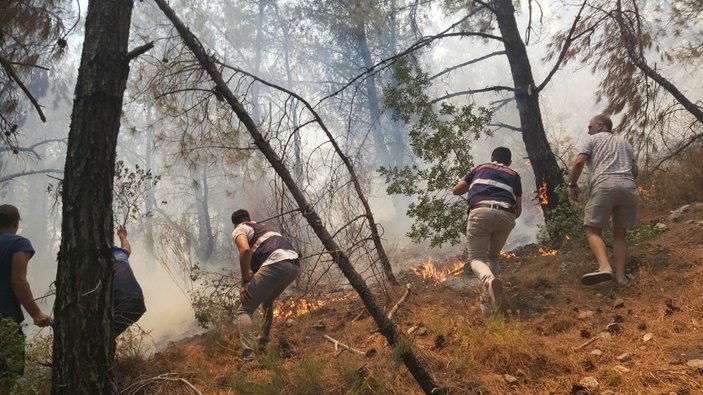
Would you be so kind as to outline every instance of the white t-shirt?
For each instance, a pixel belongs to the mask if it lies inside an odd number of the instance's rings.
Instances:
[[[612,177],[616,177],[628,179],[634,181],[632,172],[634,157],[633,149],[629,142],[619,135],[615,135],[609,132],[600,132],[593,135],[589,135],[579,148],[579,153],[588,155],[587,165],[590,171],[591,183],[594,186],[606,179]]]
[[[284,249],[277,249],[269,255],[267,259],[262,263],[261,267],[287,260],[294,260],[300,257],[296,251]],[[233,241],[240,235],[244,235],[248,241],[254,236],[254,229],[250,226],[244,223],[242,223],[236,226],[232,234]],[[270,231],[260,237],[265,238],[272,236],[281,236],[279,232]],[[255,246],[250,246],[252,253],[255,251]]]

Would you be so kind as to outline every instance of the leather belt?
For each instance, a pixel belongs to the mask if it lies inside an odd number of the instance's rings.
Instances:
[[[501,210],[506,211],[511,213],[515,213],[516,212],[514,207],[509,208],[498,204],[481,203],[477,203],[470,208],[470,210],[478,208],[488,208]]]

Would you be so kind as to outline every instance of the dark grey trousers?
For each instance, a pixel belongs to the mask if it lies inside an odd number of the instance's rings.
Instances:
[[[273,264],[261,267],[252,278],[246,288],[244,301],[237,312],[237,321],[240,333],[241,342],[244,349],[256,349],[256,344],[252,319],[252,315],[259,305],[262,305],[264,318],[261,333],[258,341],[263,344],[268,343],[273,317],[273,302],[295,279],[300,274],[300,267],[289,261],[282,261]]]

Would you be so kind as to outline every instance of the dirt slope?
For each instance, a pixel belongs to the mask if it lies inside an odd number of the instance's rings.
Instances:
[[[631,270],[636,280],[626,289],[609,284],[589,288],[579,285],[579,276],[595,268],[594,260],[581,241],[576,241],[553,256],[541,256],[525,249],[506,262],[503,276],[512,309],[507,318],[482,319],[477,304],[477,287],[460,286],[469,279],[460,277],[441,283],[406,272],[399,276],[403,283],[412,283],[412,291],[393,319],[402,331],[414,330],[412,346],[440,382],[456,394],[570,394],[703,394],[703,369],[687,366],[689,361],[703,358],[703,204],[697,204],[678,222],[670,222],[665,215],[647,219],[667,224],[667,231],[631,247]],[[205,394],[343,394],[350,393],[411,394],[422,393],[402,364],[393,356],[403,350],[390,350],[355,296],[338,294],[315,298],[320,305],[308,314],[278,318],[274,325],[274,343],[253,362],[241,363],[234,325],[228,325],[174,344],[147,361],[121,361],[118,373],[122,388],[133,385],[128,393],[194,393],[188,382]],[[406,289],[404,287],[377,293],[389,311]],[[323,337],[324,333],[366,354],[338,349]],[[436,265],[454,265],[455,259],[446,259]]]

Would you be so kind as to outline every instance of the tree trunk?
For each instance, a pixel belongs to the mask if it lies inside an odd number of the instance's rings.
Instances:
[[[158,6],[175,26],[185,43],[194,54],[202,66],[208,73],[242,123],[250,133],[257,147],[267,159],[277,173],[285,183],[300,208],[303,215],[337,265],[359,295],[367,310],[374,319],[380,331],[386,338],[391,347],[396,347],[399,343],[408,341],[399,333],[377,304],[373,295],[342,249],[338,246],[314,209],[306,199],[302,191],[293,180],[292,176],[279,157],[262,135],[254,121],[228,87],[213,60],[199,43],[193,34],[184,25],[164,0],[155,0]],[[402,354],[402,359],[410,372],[426,393],[443,393],[433,378],[411,350]]]
[[[152,257],[154,253],[154,236],[153,223],[154,209],[156,205],[155,198],[154,184],[152,179],[148,178],[146,181],[147,194],[145,204],[145,210],[147,214],[145,221],[145,248],[150,257]],[[154,175],[153,168],[154,146],[154,134],[153,129],[150,125],[146,131],[146,146],[145,151],[146,171],[151,172],[152,176]],[[152,124],[151,110],[147,112],[148,125]],[[147,262],[154,262],[150,258]]]
[[[541,199],[540,203],[545,217],[545,221],[549,221],[549,213],[558,203],[558,196],[555,192],[555,188],[564,183],[563,173],[549,145],[541,116],[538,93],[536,89],[529,59],[517,26],[513,4],[511,0],[495,0],[493,4],[495,16],[502,36],[514,83],[516,100],[521,124],[523,141],[534,173],[536,187],[539,192],[546,185],[546,202]]]
[[[129,68],[127,49],[133,0],[112,1],[89,0],[85,28],[85,38],[75,93],[63,182],[62,237],[58,261],[56,288],[53,359],[52,394],[118,394],[111,368],[114,352],[111,330],[112,303],[113,233],[112,199],[117,139],[123,100]]]
[[[196,168],[194,172],[198,173],[195,193],[196,197],[196,207],[198,223],[198,236],[197,251],[198,257],[204,264],[208,261],[212,255],[214,248],[214,239],[209,212],[209,187],[207,177],[207,166],[203,165],[199,173]]]
[[[381,114],[374,73],[370,73],[365,79],[365,84],[370,121],[370,126],[377,158],[381,165],[386,166],[391,165],[391,159],[383,131],[380,124]],[[371,70],[374,65],[368,45],[364,23],[362,20],[356,20],[354,28],[354,35],[356,39],[357,48],[366,69]]]

